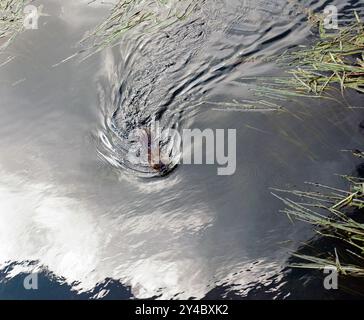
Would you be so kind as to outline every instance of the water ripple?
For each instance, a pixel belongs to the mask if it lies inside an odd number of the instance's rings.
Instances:
[[[124,37],[119,48],[108,52],[104,72],[99,81],[99,91],[102,113],[102,127],[99,134],[99,154],[113,166],[138,177],[153,177],[163,175],[169,172],[177,165],[177,161],[172,161],[162,170],[153,168],[149,163],[141,164],[132,163],[127,156],[129,150],[133,148],[134,142],[129,141],[129,134],[133,129],[150,128],[152,121],[158,121],[164,130],[173,129],[178,130],[190,125],[192,116],[199,112],[201,107],[215,89],[226,80],[235,76],[241,72],[240,68],[249,57],[268,55],[280,49],[276,44],[291,35],[292,26],[301,22],[297,12],[293,13],[286,1],[277,0],[272,2],[245,0],[241,1],[214,1],[198,6],[188,18],[151,33],[141,33],[133,30]],[[167,150],[177,157],[179,145],[173,145]],[[162,152],[170,142],[162,139],[171,139],[161,137],[160,146]]]

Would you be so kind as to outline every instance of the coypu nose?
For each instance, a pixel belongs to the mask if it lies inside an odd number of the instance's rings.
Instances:
[[[151,161],[156,159],[153,159],[151,153],[149,153],[148,160],[149,164],[151,167],[153,169],[159,172],[165,172],[168,168],[168,166],[160,160],[159,161],[158,163],[154,163],[154,161]]]
[[[162,162],[159,157],[160,157],[160,148],[157,149],[157,151],[158,159],[156,159],[154,154],[152,153],[152,149],[150,143],[148,143],[148,160],[150,167],[156,171],[161,172],[163,172],[167,170],[167,165]],[[157,162],[159,163],[156,163]]]
[[[157,171],[162,172],[166,171],[167,167],[166,165],[161,162],[158,164],[154,164],[152,167],[153,169]]]

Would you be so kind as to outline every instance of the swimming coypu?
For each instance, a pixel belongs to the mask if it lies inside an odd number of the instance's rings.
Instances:
[[[232,72],[245,62],[245,58],[255,53],[260,43],[264,43],[268,47],[267,41],[264,37],[265,30],[252,37],[251,32],[261,24],[261,19],[256,22],[249,20],[250,12],[259,13],[263,17],[269,16],[270,12],[266,10],[267,2],[256,0],[233,1],[210,1],[206,6],[202,0],[189,15],[167,26],[155,27],[151,33],[143,32],[151,21],[124,34],[121,46],[109,51],[110,60],[105,63],[105,79],[99,82],[99,93],[103,114],[103,127],[99,135],[102,143],[99,152],[111,164],[137,177],[157,177],[169,173],[176,167],[179,153],[178,148],[173,147],[166,152],[160,150],[156,152],[162,157],[168,155],[171,161],[153,161],[153,150],[148,151],[148,161],[141,163],[130,161],[127,156],[130,149],[137,148],[137,144],[129,138],[130,132],[139,128],[150,128],[153,121],[158,121],[162,127],[176,130],[190,125],[189,121],[194,115],[202,110],[201,106],[211,92],[225,79],[233,76]],[[163,150],[166,143],[162,138],[159,148]],[[282,8],[276,9],[277,13],[282,13]],[[277,0],[282,5],[286,1]]]
[[[193,91],[201,89],[198,84],[190,88],[194,81],[199,82],[203,74],[192,73],[187,67],[191,65],[196,53],[201,47],[201,43],[205,37],[206,27],[204,22],[199,19],[194,19],[190,21],[182,21],[153,35],[153,38],[145,34],[136,40],[131,40],[126,43],[131,47],[125,46],[124,51],[108,52],[111,61],[109,65],[112,69],[107,71],[107,78],[105,82],[99,82],[99,96],[104,115],[104,129],[100,134],[103,150],[99,150],[101,155],[114,166],[125,169],[126,172],[144,178],[165,176],[176,167],[180,150],[169,143],[169,138],[162,132],[156,150],[152,150],[151,143],[151,129],[154,121],[158,121],[166,133],[170,129],[176,130],[185,120],[188,109],[192,107],[190,98]],[[147,137],[148,144],[144,146],[148,151],[148,161],[132,161],[128,155],[132,149],[136,152],[139,147],[138,137],[129,137],[134,130],[144,130]],[[122,55],[121,59],[114,56]]]

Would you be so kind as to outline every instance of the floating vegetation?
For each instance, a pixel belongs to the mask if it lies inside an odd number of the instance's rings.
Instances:
[[[355,13],[356,21],[345,27],[341,28],[334,34],[326,34],[321,23],[320,28],[320,39],[317,43],[310,47],[301,46],[301,50],[297,50],[283,54],[278,61],[279,64],[287,64],[292,68],[287,71],[289,76],[271,80],[263,90],[259,88],[255,90],[257,94],[278,99],[284,99],[290,97],[335,98],[331,94],[340,88],[341,94],[348,90],[364,93],[364,28],[359,16]],[[293,254],[293,256],[306,262],[292,264],[291,267],[315,269],[334,268],[341,274],[355,276],[364,276],[364,225],[363,221],[364,195],[364,179],[350,176],[343,176],[350,184],[350,191],[342,190],[319,184],[309,183],[320,190],[312,191],[285,190],[275,189],[274,195],[285,203],[286,207],[283,211],[290,219],[295,219],[306,222],[318,227],[317,233],[323,237],[339,241],[345,248],[345,263],[340,262],[339,256],[335,247],[332,253],[325,253],[325,257],[297,254]],[[364,158],[364,153],[359,150],[344,150],[352,153],[355,157]],[[285,198],[281,193],[291,195]],[[292,196],[300,199],[293,201]]]
[[[357,13],[355,13],[355,21],[344,27],[339,28],[335,33],[327,34],[323,26],[323,21],[324,17],[316,16],[319,22],[319,33],[320,39],[314,44],[310,46],[306,46],[302,45],[284,53],[275,59],[278,66],[286,70],[286,76],[265,78],[261,77],[255,78],[255,86],[249,89],[256,95],[267,100],[272,99],[284,103],[287,99],[302,98],[321,98],[337,100],[339,91],[343,97],[345,91],[349,89],[360,93],[364,93],[364,26]],[[244,81],[243,77],[239,82]]]
[[[152,32],[155,30],[165,28],[188,17],[194,10],[200,2],[193,0],[120,0],[113,8],[108,18],[101,24],[88,34],[85,38],[81,40],[81,43],[92,40],[91,48],[93,48],[95,53],[100,51],[107,47],[111,46],[117,43],[124,34],[128,31],[139,27],[143,27],[143,32]]]
[[[0,3],[0,49],[4,49],[6,47],[11,43],[18,33],[22,31],[24,27],[24,17],[23,10],[25,5],[31,1],[27,0],[1,0]]]
[[[283,111],[285,110],[281,106],[269,101],[263,100],[257,100],[253,101],[249,100],[237,100],[233,99],[232,101],[222,102],[205,101],[201,103],[206,103],[209,105],[214,106],[212,110],[223,111],[241,111],[260,112]]]
[[[364,94],[364,27],[358,15],[356,13],[356,21],[348,26],[339,29],[337,34],[326,34],[322,24],[320,24],[320,40],[311,47],[301,47],[300,49],[288,54],[283,60],[290,59],[290,65],[295,68],[287,72],[292,76],[286,83],[298,94],[308,94],[321,95],[330,90],[336,85],[340,87],[343,94],[345,89],[352,89]]]
[[[363,221],[364,195],[364,179],[355,177],[343,176],[346,180],[350,182],[351,187],[349,191],[339,189],[315,183],[308,183],[320,190],[316,191],[307,191],[274,189],[273,195],[283,201],[286,206],[282,211],[291,219],[296,219],[313,225],[318,227],[317,233],[321,236],[327,238],[335,239],[345,246],[345,260],[351,260],[347,263],[341,263],[336,248],[333,249],[334,255],[328,253],[326,257],[319,257],[315,256],[294,254],[294,256],[306,262],[292,264],[291,266],[297,268],[322,269],[329,267],[335,268],[340,274],[355,276],[364,276],[364,225]],[[281,196],[288,193],[289,197]],[[295,197],[300,200],[291,200]]]

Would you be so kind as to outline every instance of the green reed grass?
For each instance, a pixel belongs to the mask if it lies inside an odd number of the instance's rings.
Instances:
[[[110,14],[107,19],[88,34],[85,38],[81,40],[81,43],[91,41],[92,54],[100,51],[117,43],[126,32],[139,27],[144,27],[142,32],[152,32],[158,29],[162,29],[184,19],[190,15],[197,6],[199,2],[194,0],[120,0],[112,9]]]
[[[320,32],[320,41],[308,48],[303,47],[296,51],[290,53],[288,57],[291,61],[290,65],[297,66],[288,73],[293,77],[288,83],[299,93],[312,93],[316,95],[321,95],[326,91],[330,90],[335,85],[340,87],[343,94],[345,89],[352,89],[364,94],[364,27],[358,15],[356,13],[356,22],[346,27],[341,28],[337,34],[331,35],[326,34],[321,23]]]
[[[274,92],[280,96],[296,96],[317,97],[330,96],[330,93],[340,88],[342,95],[347,88],[364,94],[364,26],[358,15],[355,13],[356,20],[348,26],[340,28],[334,34],[327,34],[324,29],[322,20],[320,21],[319,32],[320,38],[317,42],[310,46],[301,46],[293,51],[287,52],[281,55],[277,60],[279,65],[290,66],[286,77],[274,79],[268,87],[268,91]]]
[[[273,195],[285,203],[286,208],[281,211],[287,215],[291,220],[295,219],[301,221],[311,224],[317,227],[317,233],[323,237],[335,239],[340,241],[347,247],[346,252],[352,259],[356,263],[341,263],[335,248],[335,257],[325,252],[326,258],[307,255],[294,254],[294,256],[306,262],[292,264],[291,266],[298,268],[321,269],[330,266],[336,268],[341,274],[356,276],[364,276],[364,223],[359,222],[362,217],[364,205],[364,179],[354,177],[344,176],[351,184],[350,190],[343,190],[315,183],[308,183],[313,186],[319,189],[316,191],[310,191],[290,190],[274,189]]]
[[[332,93],[340,89],[342,95],[349,90],[364,93],[364,27],[358,15],[355,13],[356,20],[348,26],[340,28],[335,34],[327,34],[320,23],[320,40],[308,47],[302,46],[297,50],[283,54],[278,60],[278,64],[290,66],[286,77],[276,78],[271,81],[266,81],[266,89],[259,88],[255,90],[259,95],[283,100],[290,97],[303,97],[335,99]],[[342,274],[354,276],[364,276],[364,225],[362,216],[364,205],[364,179],[348,176],[343,176],[350,184],[350,190],[342,190],[319,184],[311,184],[318,188],[318,191],[281,190],[275,189],[273,194],[285,203],[286,207],[283,211],[290,219],[296,219],[317,226],[317,232],[320,236],[338,240],[346,247],[346,262],[341,262],[336,250],[334,255],[324,252],[325,258],[310,255],[294,254],[295,257],[301,259],[303,263],[295,263],[290,266],[298,268],[323,269],[329,266],[335,268]],[[364,158],[364,153],[359,150],[343,150],[349,151],[358,158]]]
[[[285,74],[281,76],[269,77],[241,78],[236,82],[247,86],[252,94],[261,101],[274,101],[283,106],[289,100],[297,101],[297,99],[310,98],[331,100],[336,102],[340,100],[340,92],[343,97],[342,102],[346,102],[344,94],[351,90],[364,94],[364,25],[355,11],[355,20],[347,26],[340,28],[331,34],[326,33],[323,24],[324,17],[311,13],[307,20],[313,25],[318,25],[318,33],[319,39],[309,46],[301,45],[278,56],[266,58],[267,62],[273,62],[281,69],[285,70]],[[254,81],[253,85],[246,82]]]
[[[24,15],[23,12],[23,7],[31,1],[25,0],[1,0],[0,3],[0,49],[3,49],[11,43],[19,32],[23,30]]]

